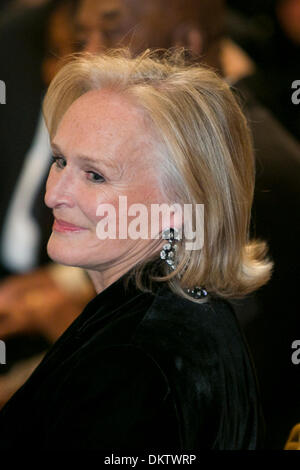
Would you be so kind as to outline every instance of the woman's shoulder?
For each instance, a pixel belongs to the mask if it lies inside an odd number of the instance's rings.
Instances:
[[[188,371],[201,371],[204,375],[209,373],[208,362],[219,370],[222,368],[227,371],[233,367],[240,371],[245,370],[245,364],[248,364],[248,351],[243,334],[230,304],[225,300],[213,296],[203,303],[197,303],[177,295],[169,290],[163,289],[155,298],[152,304],[137,327],[132,337],[132,344],[139,346],[154,358],[162,367],[177,373],[179,368],[185,366]],[[249,365],[245,374],[251,373]]]
[[[182,418],[181,427],[184,445],[188,446],[193,445],[190,434],[183,430],[192,426],[199,427],[207,430],[207,442],[212,442],[216,437],[216,428],[220,431],[215,446],[222,448],[250,448],[255,445],[256,431],[258,424],[257,391],[255,377],[244,338],[232,308],[228,302],[220,298],[210,298],[206,303],[197,303],[178,296],[169,291],[163,291],[157,296],[136,330],[132,342],[144,350],[156,363],[166,378],[175,401],[181,412],[184,406],[185,414]],[[227,419],[230,403],[235,403],[234,419]],[[234,434],[237,428],[241,428],[239,436]],[[245,440],[243,443],[235,441],[235,438]],[[245,429],[251,430],[247,438]],[[245,443],[248,438],[254,441]]]
[[[209,296],[204,302],[196,302],[180,296],[167,289],[162,289],[157,294],[155,298],[140,324],[137,330],[137,335],[141,334],[143,330],[155,330],[157,335],[165,334],[170,338],[174,332],[174,338],[182,338],[187,339],[191,335],[201,341],[213,338],[215,342],[218,337],[223,338],[227,336],[237,335],[243,342],[242,335],[238,322],[234,312],[229,302],[219,297],[213,296]]]

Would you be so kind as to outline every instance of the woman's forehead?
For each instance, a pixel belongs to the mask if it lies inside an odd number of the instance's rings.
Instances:
[[[80,97],[72,104],[63,117],[53,142],[60,147],[65,146],[89,150],[93,155],[100,147],[104,149],[109,156],[113,158],[117,155],[118,159],[126,158],[128,160],[135,160],[139,153],[147,151],[148,154],[152,147],[153,139],[149,128],[144,118],[143,112],[125,97],[114,92],[106,90],[94,90],[88,92]]]
[[[129,132],[132,127],[143,127],[144,121],[142,112],[127,99],[121,95],[109,90],[92,90],[77,98],[68,109],[62,119],[61,124],[63,128],[67,125],[75,127],[85,128],[89,127],[91,131],[105,130],[109,133],[113,133],[114,130],[119,129],[120,135],[123,130]]]

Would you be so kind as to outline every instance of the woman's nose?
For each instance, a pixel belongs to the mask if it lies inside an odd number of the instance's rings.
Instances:
[[[75,203],[74,183],[71,175],[66,168],[58,170],[53,165],[50,170],[46,185],[46,191],[44,200],[47,206],[52,209],[60,207],[73,207]]]

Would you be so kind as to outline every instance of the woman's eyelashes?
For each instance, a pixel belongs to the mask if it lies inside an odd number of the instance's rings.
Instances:
[[[53,155],[51,156],[52,162],[52,164],[54,164],[59,168],[63,168],[65,167],[67,163],[65,159],[63,157],[55,155]]]
[[[87,176],[88,181],[90,181],[97,184],[102,183],[106,181],[105,177],[101,174],[95,171],[88,169],[83,169],[84,172]],[[56,155],[52,155],[52,164],[56,164],[55,165],[58,169],[62,169],[66,167],[67,166],[67,162],[65,158],[61,156]]]
[[[100,174],[96,172],[92,171],[87,171],[85,172],[89,175],[88,180],[94,183],[101,183],[105,182],[105,178]]]

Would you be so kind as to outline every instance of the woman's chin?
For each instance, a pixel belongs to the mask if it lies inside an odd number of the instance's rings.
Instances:
[[[74,250],[70,249],[70,246],[67,246],[67,244],[61,240],[56,240],[54,235],[52,234],[48,242],[47,247],[47,251],[48,255],[54,262],[70,266],[77,266],[76,260],[74,254]]]

